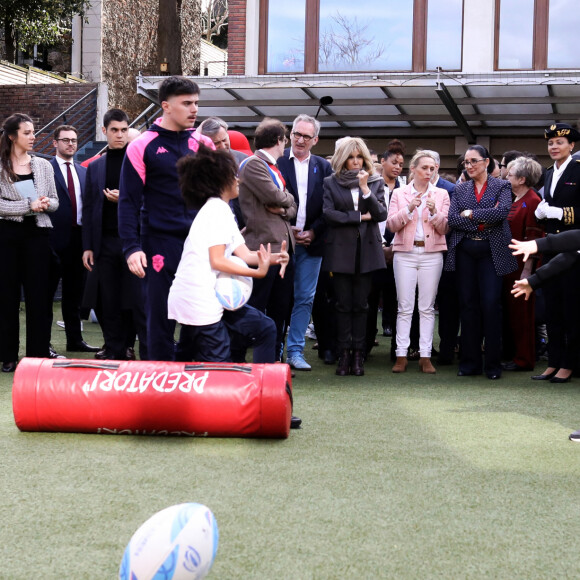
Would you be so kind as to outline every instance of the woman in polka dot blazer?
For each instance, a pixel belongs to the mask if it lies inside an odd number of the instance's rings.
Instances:
[[[501,296],[503,276],[512,272],[517,268],[517,264],[508,247],[511,236],[507,218],[512,202],[512,194],[510,182],[489,176],[495,164],[486,148],[474,144],[466,151],[464,165],[470,179],[458,185],[452,198],[448,216],[448,221],[451,232],[445,270],[456,271],[460,305],[461,329],[461,354],[458,376],[480,375],[484,370],[489,379],[499,379],[501,375],[501,352],[502,318]],[[482,354],[482,340],[485,348]]]

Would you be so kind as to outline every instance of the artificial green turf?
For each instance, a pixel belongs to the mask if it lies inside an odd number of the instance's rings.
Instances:
[[[573,578],[579,575],[580,446],[566,440],[570,431],[580,427],[580,379],[560,386],[530,381],[528,373],[511,373],[494,382],[482,377],[456,377],[456,367],[440,367],[436,376],[421,375],[415,362],[402,376],[390,373],[389,340],[383,337],[367,364],[365,378],[339,378],[316,358],[308,340],[306,355],[314,371],[299,373],[294,381],[295,411],[304,421],[304,429],[292,431],[289,440],[199,439],[94,435],[19,433],[13,422],[10,393],[12,375],[0,376],[0,515],[0,579],[115,579],[125,546],[138,526],[159,509],[191,500],[211,507],[220,529],[220,547],[210,577],[219,579],[432,578]],[[100,345],[98,326],[86,323],[85,340]],[[53,344],[63,351],[64,333],[54,329]]]

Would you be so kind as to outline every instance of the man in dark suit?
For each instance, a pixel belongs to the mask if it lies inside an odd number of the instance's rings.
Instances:
[[[54,171],[56,187],[59,199],[59,209],[51,215],[53,227],[51,233],[51,246],[53,254],[53,263],[51,267],[52,296],[56,291],[59,280],[62,280],[62,300],[61,305],[67,341],[67,352],[97,352],[99,348],[88,345],[82,338],[80,308],[85,282],[85,273],[82,262],[82,193],[85,185],[86,169],[73,161],[77,149],[78,141],[77,129],[69,125],[61,125],[55,130],[53,144],[57,153],[51,161]]]
[[[104,351],[97,354],[95,358],[121,360],[133,358],[132,348],[135,341],[135,333],[139,334],[140,359],[147,360],[146,322],[144,309],[143,280],[132,275],[125,260],[118,229],[117,211],[121,170],[128,143],[129,130],[127,113],[119,109],[111,109],[105,113],[103,131],[108,143],[106,152],[88,166],[86,185],[83,197],[83,264],[90,273],[87,290],[92,289],[93,301],[100,304],[99,317],[105,341]]]
[[[322,158],[311,154],[311,149],[316,145],[321,124],[311,116],[301,114],[294,121],[291,136],[291,146],[278,161],[279,168],[286,182],[287,189],[294,197],[297,207],[297,215],[291,222],[295,240],[294,304],[291,315],[287,343],[287,363],[296,370],[311,370],[311,365],[304,359],[305,333],[310,320],[323,253],[323,236],[326,226],[322,213],[323,205],[323,180],[332,173],[330,163]]]

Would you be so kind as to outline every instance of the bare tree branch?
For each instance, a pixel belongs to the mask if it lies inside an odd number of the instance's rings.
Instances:
[[[384,43],[376,43],[374,37],[370,35],[368,31],[370,23],[360,24],[357,18],[349,20],[338,11],[330,18],[336,24],[331,26],[329,30],[323,30],[319,43],[319,56],[320,62],[326,65],[332,65],[338,68],[345,65],[349,66],[371,64],[385,53]]]
[[[202,35],[209,43],[213,37],[219,35],[222,30],[228,23],[229,10],[227,0],[207,0],[202,7]]]

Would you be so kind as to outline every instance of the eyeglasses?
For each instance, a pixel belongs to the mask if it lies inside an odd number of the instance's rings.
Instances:
[[[314,136],[302,134],[302,133],[295,131],[294,130],[291,134],[296,140],[303,139],[305,143],[307,143],[314,138]]]
[[[502,163],[498,163],[498,165],[500,169],[503,168],[507,167],[507,164]]]
[[[463,166],[465,167],[469,167],[474,166],[478,163],[485,160],[485,159],[481,158],[483,159],[478,159],[466,160],[463,162]]]
[[[60,141],[68,145],[69,144],[76,144],[78,143],[78,139],[62,138],[58,138],[60,139],[56,139],[56,141]]]

